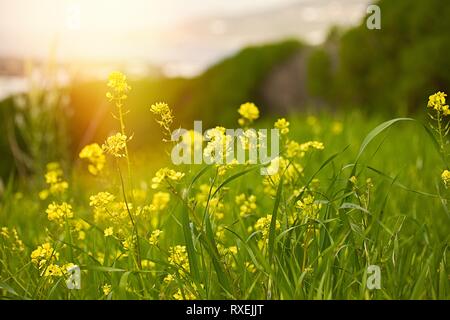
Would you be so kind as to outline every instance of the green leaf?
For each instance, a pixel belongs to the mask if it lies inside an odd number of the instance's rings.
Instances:
[[[280,202],[283,184],[283,177],[282,177],[279,182],[278,188],[272,213],[272,217],[270,226],[269,235],[269,245],[268,243],[269,251],[269,260],[271,263],[273,256],[274,246],[275,236],[276,222],[279,204]]]

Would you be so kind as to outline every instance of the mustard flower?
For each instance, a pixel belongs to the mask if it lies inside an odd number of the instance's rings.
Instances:
[[[65,202],[58,204],[54,202],[50,204],[49,205],[46,211],[49,221],[54,221],[59,224],[62,225],[65,220],[73,218],[73,214],[72,207],[71,205]]]
[[[170,127],[172,123],[174,118],[172,114],[172,112],[169,106],[165,103],[155,103],[150,107],[150,111],[159,118],[156,121],[160,126],[166,130],[170,131]]]
[[[271,216],[270,214],[265,217],[260,218],[256,221],[255,226],[254,226],[256,230],[261,231],[263,238],[263,239],[267,239],[269,234],[270,226],[271,226],[272,214]],[[277,230],[280,229],[281,226],[279,221],[277,220],[275,225],[275,229]]]
[[[114,233],[114,229],[113,227],[109,227],[105,229],[104,232],[104,236],[107,237],[112,236]]]
[[[182,269],[179,269],[179,273],[183,276],[185,271],[189,271],[189,262],[187,253],[186,248],[186,246],[177,245],[177,246],[169,248],[169,253],[168,262],[173,266]]]
[[[59,253],[56,252],[53,248],[50,243],[47,242],[37,247],[31,254],[31,261],[40,269],[42,269],[47,263],[51,263],[59,259]]]
[[[244,217],[254,213],[257,207],[256,202],[256,197],[253,195],[248,196],[248,198],[245,194],[241,194],[237,196],[236,195],[235,201],[238,206],[239,206],[240,214],[241,217]]]
[[[112,290],[112,286],[109,284],[104,284],[102,287],[102,291],[104,296],[108,296],[110,294]]]
[[[437,112],[441,112],[444,116],[446,116],[450,114],[449,106],[447,105],[446,104],[446,96],[448,95],[442,92],[438,92],[434,94],[429,96],[428,107],[433,109],[437,111]]]
[[[107,92],[106,97],[111,101],[115,101],[120,104],[123,99],[124,101],[127,97],[127,94],[131,89],[127,82],[127,77],[122,73],[117,71],[113,71],[109,76],[107,86],[112,89],[112,92]]]
[[[322,204],[316,202],[314,197],[310,195],[308,195],[302,199],[297,201],[296,206],[298,208],[301,210],[301,216],[305,218],[313,219],[317,219],[319,211],[322,207]]]
[[[156,189],[160,187],[163,181],[168,180],[174,181],[178,181],[182,179],[184,177],[184,173],[180,172],[167,168],[161,168],[156,172],[155,177],[152,178],[152,186],[151,184],[152,189]]]
[[[258,107],[254,104],[249,102],[243,104],[239,107],[238,112],[241,116],[241,117],[238,121],[238,123],[242,126],[251,123],[255,120],[259,118],[259,111]]]
[[[289,126],[290,124],[285,118],[281,118],[277,120],[274,125],[275,128],[280,130],[280,133],[283,135],[287,134],[289,131]]]
[[[104,167],[106,160],[103,150],[97,143],[93,143],[95,144],[91,144],[84,147],[79,154],[80,159],[85,159],[89,161],[88,168],[88,170],[91,174],[96,175],[100,173]]]
[[[164,232],[158,229],[153,231],[152,232],[149,239],[149,243],[152,245],[157,246],[159,242],[159,236]]]
[[[450,171],[448,170],[444,170],[441,175],[441,178],[446,187],[448,187],[450,184]]]
[[[126,145],[128,138],[126,135],[120,133],[116,133],[115,135],[108,137],[106,141],[102,146],[103,151],[112,155],[116,157],[122,157],[126,156]]]

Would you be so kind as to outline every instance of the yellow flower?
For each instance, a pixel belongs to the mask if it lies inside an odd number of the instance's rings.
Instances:
[[[58,254],[53,248],[50,243],[45,243],[37,247],[31,254],[31,259],[34,264],[38,266],[39,269],[43,268],[48,262],[52,262],[58,260],[59,256],[59,252]]]
[[[298,200],[296,204],[297,208],[301,209],[301,216],[307,218],[313,219],[317,219],[319,211],[322,207],[322,204],[318,203],[316,203],[314,197],[310,195],[309,195],[300,200]]]
[[[107,237],[112,236],[114,232],[114,231],[113,227],[109,227],[105,229],[104,232],[104,236]]]
[[[343,126],[342,122],[336,121],[334,121],[331,128],[331,132],[335,135],[339,135],[341,134],[343,130]]]
[[[61,267],[55,264],[51,264],[49,265],[48,265],[44,272],[43,276],[48,277],[54,276],[57,277],[62,277],[64,273]]]
[[[141,262],[142,268],[147,269],[152,269],[157,265],[154,262],[149,260],[143,259]]]
[[[449,106],[445,104],[446,102],[446,94],[442,92],[438,92],[428,97],[429,98],[428,105],[429,108],[432,108],[438,112],[442,112],[445,116],[450,114]]]
[[[116,157],[122,157],[126,156],[126,144],[128,139],[126,135],[120,133],[116,133],[115,135],[108,137],[106,141],[102,146],[103,151],[112,155]]]
[[[231,254],[236,255],[238,252],[237,246],[230,246],[227,251]]]
[[[48,192],[52,194],[61,194],[65,192],[68,188],[68,184],[67,182],[63,180],[63,172],[58,163],[54,162],[47,164],[47,171],[45,175],[45,178],[46,182],[49,186]],[[46,196],[45,192],[41,194],[40,195],[41,199],[45,197]]]
[[[48,198],[49,194],[49,190],[45,189],[41,191],[40,191],[38,195],[41,200],[46,200]]]
[[[177,291],[173,296],[175,300],[195,300],[196,298],[195,294],[194,294],[185,288],[184,293],[179,287]]]
[[[174,276],[172,274],[168,274],[163,280],[165,283],[169,283],[173,281],[174,280]]]
[[[110,101],[114,100],[120,104],[123,99],[124,101],[127,97],[127,93],[131,90],[131,87],[128,85],[126,76],[120,72],[116,71],[113,71],[109,76],[107,86],[111,88],[113,92],[107,92],[106,96]]]
[[[263,239],[267,239],[269,234],[270,226],[271,226],[272,214],[271,216],[270,214],[265,217],[259,218],[255,224],[255,229],[261,231],[263,238]],[[277,230],[280,229],[281,226],[279,221],[277,220],[275,225],[275,229]]]
[[[110,284],[106,284],[102,286],[102,291],[105,296],[107,296],[111,293],[112,289],[112,286]]]
[[[156,121],[161,127],[168,131],[170,131],[170,126],[172,123],[174,118],[172,114],[172,112],[169,106],[165,103],[155,103],[150,107],[150,111],[158,117]]]
[[[236,195],[235,201],[238,206],[239,206],[240,214],[241,217],[244,217],[254,213],[257,207],[256,202],[256,197],[253,195],[248,196],[248,198],[245,194],[241,194],[237,196]]]
[[[115,200],[115,196],[107,192],[99,192],[99,193],[90,197],[90,204],[89,204],[91,207],[104,208]]]
[[[450,184],[450,171],[448,170],[444,170],[441,175],[442,180],[444,183],[447,188]]]
[[[57,204],[54,202],[50,204],[49,205],[46,211],[49,221],[54,221],[61,225],[62,225],[65,220],[73,218],[73,214],[72,207],[71,205],[64,202],[60,204]]]
[[[188,256],[186,250],[186,246],[177,245],[177,246],[169,248],[169,254],[168,261],[172,266],[177,267],[180,274],[183,275],[185,271],[189,272],[189,263]]]
[[[322,142],[316,141],[310,141],[305,143],[304,143],[300,145],[300,148],[302,152],[306,152],[310,150],[311,149],[323,150],[324,149],[324,145]]]
[[[284,118],[281,118],[276,121],[274,125],[275,128],[280,130],[280,133],[283,135],[287,134],[289,131],[289,127],[290,123]]]
[[[251,123],[255,120],[259,118],[259,110],[255,104],[248,102],[243,104],[239,107],[238,112],[241,116],[241,117],[238,121],[241,126]]]
[[[9,237],[9,229],[6,227],[2,227],[0,230],[0,235],[1,235],[6,238],[8,239]]]
[[[157,246],[159,242],[159,236],[164,232],[158,229],[152,232],[150,238],[149,237],[149,242],[152,246],[153,245]]]
[[[150,211],[154,211],[153,212],[157,211],[161,211],[165,209],[170,201],[170,194],[166,192],[158,192],[153,195],[152,202],[150,206]]]
[[[171,169],[167,168],[160,168],[156,173],[154,178],[152,178],[152,186],[151,184],[152,189],[157,189],[161,184],[164,180],[168,180],[177,181],[181,180],[184,176],[184,173],[175,171]]]
[[[248,271],[251,273],[255,273],[256,272],[256,268],[254,264],[250,262],[246,261],[248,262],[245,262],[245,267],[247,270]]]
[[[293,140],[289,140],[286,144],[285,150],[286,154],[286,157],[290,159],[300,155],[303,155],[302,148],[300,144]]]
[[[86,159],[89,161],[88,170],[91,174],[96,175],[101,172],[104,167],[106,160],[105,156],[101,147],[96,143],[85,146],[82,150],[78,156],[82,159]]]

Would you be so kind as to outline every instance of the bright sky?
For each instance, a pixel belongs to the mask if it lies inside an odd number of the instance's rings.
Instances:
[[[0,0],[0,54],[41,54],[45,51],[42,47],[51,37],[103,37],[120,36],[144,30],[150,34],[156,33],[189,19],[218,14],[241,14],[247,12],[293,2],[293,0],[240,0],[236,1],[216,0],[90,0]]]
[[[47,58],[52,45],[56,45],[59,60],[93,60],[138,61],[153,62],[160,65],[169,64],[181,73],[193,73],[229,53],[249,43],[271,41],[280,37],[293,35],[318,40],[323,39],[328,20],[334,23],[341,21],[356,21],[363,8],[354,6],[367,2],[367,0],[0,0],[0,56]],[[295,13],[286,6],[293,4],[297,5]],[[278,15],[272,17],[271,13],[284,8],[286,11],[277,11]]]

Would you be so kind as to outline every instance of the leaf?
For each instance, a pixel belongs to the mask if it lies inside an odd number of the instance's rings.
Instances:
[[[278,209],[281,197],[282,190],[283,184],[283,177],[281,177],[277,190],[277,192],[274,205],[272,212],[272,216],[269,233],[269,245],[268,243],[269,251],[269,260],[271,263],[274,249],[275,233]]]
[[[366,213],[371,214],[368,210],[356,204],[352,203],[344,202],[346,203],[341,204],[340,208],[338,209],[354,209],[362,211]]]

